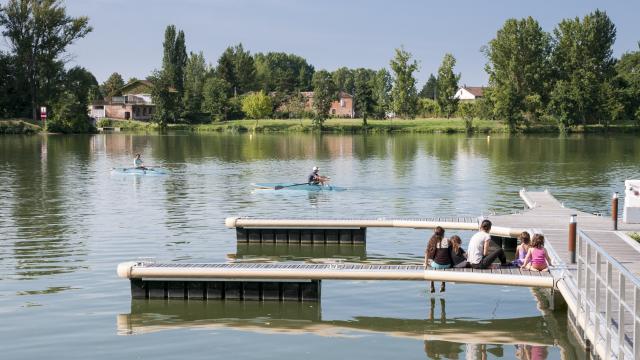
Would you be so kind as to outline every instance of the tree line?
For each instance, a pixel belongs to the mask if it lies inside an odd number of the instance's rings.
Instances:
[[[640,47],[615,59],[612,51],[617,29],[605,12],[597,10],[583,17],[563,20],[548,34],[534,18],[508,19],[482,51],[487,59],[485,69],[490,79],[484,97],[474,102],[460,102],[453,97],[459,87],[460,73],[455,72],[456,60],[453,54],[445,54],[437,71],[426,79],[423,87],[418,91],[416,75],[421,66],[403,46],[396,49],[387,69],[339,68],[333,71],[317,70],[303,57],[283,52],[251,53],[240,44],[228,47],[213,64],[208,62],[202,52],[188,52],[184,32],[171,25],[164,30],[162,66],[146,78],[152,82],[152,95],[156,108],[153,119],[162,125],[178,122],[196,123],[247,118],[311,118],[320,127],[328,116],[329,108],[342,91],[353,96],[355,111],[367,127],[367,119],[462,116],[470,125],[474,117],[504,121],[514,130],[538,124],[555,124],[562,130],[576,125],[599,124],[608,126],[619,121],[634,120],[640,125]],[[52,110],[49,125],[54,131],[80,132],[88,130],[87,106],[93,100],[118,96],[126,81],[116,71],[101,85],[84,67],[67,67],[69,57],[66,48],[92,31],[88,17],[68,17],[61,0],[9,0],[0,10],[0,26],[4,38],[10,46],[8,52],[0,52],[0,118],[25,117],[37,119],[39,106],[46,105]],[[312,108],[307,107],[309,102],[309,91],[313,91]]]

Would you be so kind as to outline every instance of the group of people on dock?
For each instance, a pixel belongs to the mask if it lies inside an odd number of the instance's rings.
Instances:
[[[528,232],[522,232],[518,238],[520,243],[516,249],[514,262],[508,262],[504,251],[501,247],[495,248],[491,246],[491,237],[490,233],[492,225],[490,220],[483,220],[477,233],[471,237],[467,252],[462,247],[462,240],[457,234],[449,238],[445,237],[445,231],[441,226],[436,227],[426,247],[424,265],[434,269],[461,268],[487,269],[492,267],[495,260],[499,258],[500,266],[506,267],[517,266],[525,270],[548,271],[548,267],[551,266],[551,260],[544,246],[544,236],[540,234],[535,234],[532,240]],[[440,291],[445,292],[445,283],[442,281]],[[431,293],[436,292],[433,280],[431,286]]]

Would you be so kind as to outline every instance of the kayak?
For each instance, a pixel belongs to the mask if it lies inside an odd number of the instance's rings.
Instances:
[[[164,169],[160,168],[139,168],[131,167],[129,168],[112,168],[112,174],[131,175],[139,175],[154,176],[165,175],[168,173]]]
[[[308,191],[343,191],[347,189],[331,185],[325,185],[302,183],[254,183],[256,184],[251,184],[259,190],[274,190],[283,191],[287,190]]]

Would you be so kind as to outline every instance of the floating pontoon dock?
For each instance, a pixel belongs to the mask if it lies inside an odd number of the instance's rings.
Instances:
[[[613,219],[582,212],[566,207],[548,192],[528,192],[524,189],[519,193],[528,208],[521,213],[488,217],[493,222],[492,235],[513,238],[525,230],[545,234],[545,245],[553,260],[554,267],[550,273],[533,273],[512,269],[473,270],[467,269],[426,270],[421,266],[407,265],[329,264],[161,264],[145,262],[132,262],[120,264],[118,270],[119,276],[130,279],[133,298],[277,300],[320,300],[320,280],[428,280],[497,285],[512,285],[557,289],[568,306],[570,323],[578,337],[589,351],[605,359],[640,359],[640,245],[625,235],[622,231],[640,231],[640,224],[618,224],[617,216]],[[235,228],[239,243],[345,244],[364,244],[366,237],[366,229],[370,227],[429,229],[441,226],[448,230],[477,230],[479,218],[395,219],[276,219],[228,218],[225,223],[228,228]]]

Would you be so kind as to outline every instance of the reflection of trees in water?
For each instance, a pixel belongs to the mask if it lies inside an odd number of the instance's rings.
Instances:
[[[81,205],[75,202],[88,198],[87,186],[78,186],[77,182],[83,182],[78,177],[86,178],[89,171],[89,150],[90,136],[47,136],[23,138],[13,143],[13,139],[8,139],[10,151],[0,151],[0,162],[11,164],[14,181],[12,202],[9,204],[17,238],[13,244],[15,266],[18,275],[28,278],[70,272],[80,267],[85,260],[86,250],[82,232],[86,230],[81,218],[72,213]]]

